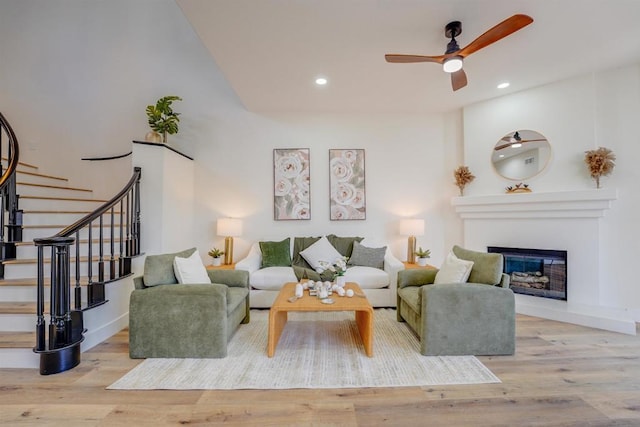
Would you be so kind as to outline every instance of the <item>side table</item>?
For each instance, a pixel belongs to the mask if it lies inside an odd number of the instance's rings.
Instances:
[[[235,263],[231,263],[233,264],[223,264],[219,266],[207,265],[206,268],[208,270],[214,270],[218,269],[223,270],[234,270],[235,268]]]
[[[436,267],[432,265],[426,264],[428,265],[422,266],[419,265],[415,263],[405,262],[407,261],[403,262],[405,269],[436,269]]]

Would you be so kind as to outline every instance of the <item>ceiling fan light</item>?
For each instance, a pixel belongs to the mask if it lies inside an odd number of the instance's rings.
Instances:
[[[511,144],[511,147],[514,148],[518,148],[522,147],[522,144],[518,142],[516,143]]]
[[[458,71],[463,68],[462,67],[463,64],[462,57],[458,56],[455,56],[444,60],[443,65],[443,70],[448,73],[453,73]]]

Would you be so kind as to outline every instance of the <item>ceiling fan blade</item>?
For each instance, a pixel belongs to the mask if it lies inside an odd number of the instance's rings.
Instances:
[[[386,61],[392,63],[405,63],[428,62],[434,62],[442,64],[445,58],[444,55],[433,56],[417,55],[393,54],[386,54],[385,57]]]
[[[464,69],[460,69],[460,70],[453,73],[451,73],[451,80],[453,91],[456,91],[466,86],[467,84],[467,77],[465,72]]]
[[[501,150],[508,147],[512,145],[517,142],[509,142],[508,143],[497,146],[495,148],[496,151]],[[522,144],[530,142],[535,142],[548,141],[545,139],[533,139],[529,140],[526,140],[516,141]],[[500,140],[507,141],[504,138]]]
[[[501,150],[508,147],[512,145],[512,143],[507,143],[505,144],[504,144],[494,147],[494,150],[497,151]]]
[[[516,14],[496,25],[481,35],[464,48],[457,52],[458,55],[465,57],[479,50],[492,44],[532,23],[533,19],[526,15],[520,14]]]

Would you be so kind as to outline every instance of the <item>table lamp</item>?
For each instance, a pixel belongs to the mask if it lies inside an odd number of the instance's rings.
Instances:
[[[415,263],[416,236],[420,236],[424,234],[424,229],[425,223],[423,219],[404,219],[400,221],[400,234],[403,235],[408,236],[407,257],[407,262],[411,263]]]
[[[224,264],[228,265],[233,263],[233,237],[238,237],[242,235],[242,220],[235,218],[221,218],[217,220],[217,235],[221,236],[225,236],[225,253]]]

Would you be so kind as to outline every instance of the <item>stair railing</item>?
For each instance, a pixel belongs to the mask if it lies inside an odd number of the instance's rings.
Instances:
[[[37,315],[35,352],[40,354],[40,373],[44,375],[66,371],[80,363],[80,344],[84,338],[83,311],[99,306],[107,302],[105,295],[105,284],[131,274],[131,258],[140,254],[140,188],[141,168],[136,167],[130,181],[118,194],[95,210],[51,237],[33,239],[38,249],[37,262]],[[50,304],[48,329],[45,317],[45,256],[46,248],[50,249]],[[84,304],[82,299],[81,274],[83,264],[86,265],[87,296]],[[94,257],[93,242],[93,229],[96,223],[99,229],[97,257]],[[87,253],[86,258],[81,255],[81,233],[87,233]],[[107,225],[110,240],[108,254],[105,255],[104,229]],[[71,245],[75,245],[75,254],[72,285],[71,252]],[[115,243],[116,238],[120,240],[117,252]],[[97,263],[97,274],[94,273],[94,263]],[[109,223],[105,226],[105,217],[108,217]],[[119,216],[119,224],[114,223]]]
[[[16,191],[16,171],[19,161],[19,143],[11,126],[2,113],[0,113],[0,151],[3,162],[6,160],[6,169],[4,163],[0,162],[0,195],[2,208],[0,214],[0,260],[13,259],[16,257],[16,247],[15,243],[22,241],[22,211],[18,207],[19,197]],[[0,278],[4,278],[4,265],[0,262]],[[3,143],[5,138],[7,139],[7,144]]]

